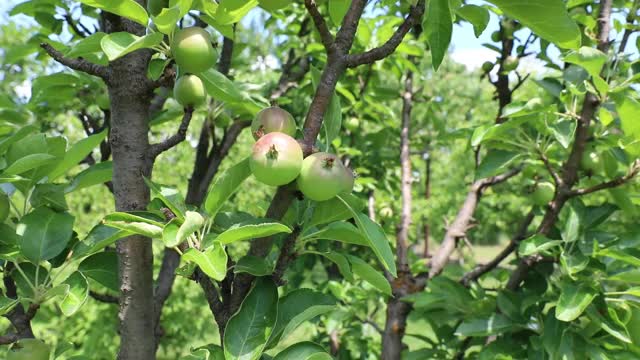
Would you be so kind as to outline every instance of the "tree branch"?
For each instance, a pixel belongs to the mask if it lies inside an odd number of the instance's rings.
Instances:
[[[539,155],[545,166],[547,170],[552,177],[556,186],[557,187],[561,186],[562,183],[563,185],[563,181],[559,174],[554,170],[547,156],[541,151],[539,151]]]
[[[63,17],[65,21],[73,31],[75,34],[83,38],[85,38],[92,34],[88,31],[85,32],[86,28],[81,23],[82,29],[78,28],[70,13],[66,13]]]
[[[305,6],[311,17],[320,35],[322,43],[328,53],[332,51],[332,47],[334,43],[334,39],[322,15],[319,11],[316,4],[315,0],[305,0],[304,2]]]
[[[411,29],[414,25],[418,24],[424,13],[425,9],[425,0],[419,0],[417,4],[411,7],[411,8],[403,23],[398,27],[394,33],[383,45],[359,54],[352,54],[347,56],[347,67],[352,68],[364,64],[370,64],[386,57],[393,53],[400,44],[405,36]]]
[[[516,175],[520,172],[520,168],[515,168],[503,174],[474,182],[468,194],[462,207],[459,211],[454,221],[447,230],[443,241],[433,256],[430,262],[428,277],[430,279],[439,274],[447,264],[451,255],[455,249],[456,245],[458,239],[465,236],[480,198],[485,189],[489,187],[503,182]]]
[[[105,294],[101,294],[90,290],[89,294],[92,298],[100,302],[106,303],[117,304],[119,303],[119,299],[116,297],[111,295]]]
[[[468,286],[471,282],[475,281],[485,274],[494,269],[516,249],[520,241],[526,238],[527,230],[535,216],[534,210],[531,210],[520,225],[514,237],[506,247],[493,259],[488,263],[476,266],[474,269],[464,275],[460,281],[463,285]]]
[[[640,171],[640,160],[636,160],[632,165],[628,173],[623,176],[614,179],[606,182],[604,182],[589,188],[579,189],[575,189],[569,192],[567,196],[570,197],[581,196],[593,193],[601,190],[608,189],[616,187],[623,185],[634,178]]]
[[[99,77],[108,82],[109,76],[109,72],[108,68],[100,65],[94,64],[86,60],[81,58],[73,59],[66,58],[62,53],[54,48],[49,44],[45,43],[41,43],[40,46],[55,60],[61,64],[75,70],[85,72],[85,73]]]
[[[9,333],[0,337],[0,345],[8,345],[18,341],[20,338],[17,334],[13,333]]]
[[[296,258],[297,254],[293,250],[295,246],[295,243],[300,233],[301,229],[299,226],[295,226],[292,232],[284,239],[277,262],[275,268],[274,272],[272,276],[275,283],[279,285],[284,285],[283,276],[289,264]]]
[[[186,136],[192,117],[194,111],[193,107],[189,107],[184,109],[184,114],[180,125],[176,134],[173,135],[163,141],[159,143],[150,145],[149,153],[151,158],[154,159],[163,152],[168,150],[177,145],[181,142],[185,140]]]

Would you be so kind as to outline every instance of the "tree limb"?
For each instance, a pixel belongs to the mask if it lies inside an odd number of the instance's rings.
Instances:
[[[579,189],[575,189],[570,191],[567,196],[570,197],[581,196],[593,193],[601,190],[613,188],[623,185],[634,178],[640,171],[640,160],[636,160],[633,164],[628,173],[623,176],[614,179],[588,188]]]
[[[20,338],[17,334],[13,333],[11,333],[4,335],[0,336],[0,345],[8,345],[18,341]]]
[[[474,269],[464,275],[460,281],[463,285],[468,286],[471,282],[475,281],[485,274],[494,269],[516,249],[520,241],[526,238],[527,230],[536,215],[532,209],[524,219],[514,237],[506,247],[493,259],[488,263],[476,266]]]
[[[177,132],[173,135],[161,142],[156,144],[151,144],[149,150],[149,154],[152,159],[154,159],[163,152],[168,150],[179,144],[181,142],[185,140],[186,136],[192,117],[194,111],[193,107],[189,107],[184,109],[184,114],[180,125]]]
[[[295,243],[300,233],[301,229],[299,226],[295,226],[292,232],[284,239],[276,265],[272,276],[275,283],[279,285],[284,285],[283,277],[286,270],[289,264],[294,260],[297,255],[294,251]]]
[[[418,24],[424,13],[425,9],[425,0],[419,0],[417,4],[411,7],[411,8],[403,23],[398,27],[394,33],[384,44],[380,46],[362,53],[348,55],[347,60],[347,67],[352,68],[364,64],[370,64],[386,57],[393,53],[400,44],[406,35],[414,25]]]
[[[319,11],[315,0],[305,0],[304,2],[305,6],[311,17],[320,35],[322,43],[328,53],[332,51],[332,47],[334,43],[334,39],[322,15]]]
[[[117,304],[119,303],[119,299],[116,297],[111,295],[98,293],[90,290],[89,294],[92,298],[100,302],[106,303]]]
[[[503,174],[485,179],[477,180],[472,186],[465,200],[454,221],[447,230],[443,241],[431,259],[429,268],[428,278],[431,279],[440,273],[446,265],[455,248],[458,239],[465,236],[480,198],[485,189],[489,187],[503,182],[516,175],[520,172],[520,168],[515,168]]]
[[[81,58],[73,59],[67,58],[59,51],[54,48],[49,44],[45,43],[41,43],[40,46],[55,60],[61,64],[75,70],[85,72],[85,73],[99,77],[108,82],[109,76],[109,69],[106,67],[92,63],[87,60]]]

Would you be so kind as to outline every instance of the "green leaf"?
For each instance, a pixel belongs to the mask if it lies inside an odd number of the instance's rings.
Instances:
[[[18,300],[5,297],[6,296],[0,296],[0,316],[4,315],[10,311],[18,304]]]
[[[204,224],[204,219],[200,213],[191,211],[187,211],[185,215],[185,221],[180,227],[176,235],[176,240],[178,244],[184,241],[191,235],[197,231],[201,229]]]
[[[239,22],[249,11],[258,5],[258,0],[220,0],[215,16],[215,18],[219,24],[224,25],[228,25]]]
[[[306,240],[311,239],[324,239],[340,241],[341,242],[363,246],[369,246],[369,244],[362,234],[359,229],[350,223],[342,221],[338,221],[329,224],[318,231],[304,235],[302,238]]]
[[[311,342],[301,342],[292,345],[287,348],[283,350],[274,357],[273,360],[308,360],[316,354],[321,354],[326,352],[323,347],[315,343]]]
[[[234,273],[248,273],[254,276],[264,276],[269,275],[273,273],[273,265],[271,264],[265,259],[260,258],[248,255],[245,255],[237,261],[234,267]]]
[[[58,177],[64,174],[69,170],[81,162],[88,155],[106,138],[108,131],[105,130],[100,133],[92,135],[77,142],[66,152],[63,160],[57,165],[55,169],[48,174],[49,180],[54,180]]]
[[[36,185],[29,200],[30,204],[35,208],[43,206],[47,206],[56,211],[64,211],[68,210],[67,204],[64,191],[65,186],[61,184],[50,184],[42,183]]]
[[[476,171],[475,179],[482,179],[496,175],[505,172],[510,164],[521,155],[519,153],[501,150],[490,150],[482,160]]]
[[[32,263],[37,264],[42,261],[52,259],[63,251],[71,238],[73,230],[74,217],[67,213],[59,213],[45,207],[41,207],[36,209],[22,218],[20,223],[17,228],[17,233],[22,236],[19,239],[19,244],[22,254]]]
[[[184,214],[186,210],[185,200],[177,188],[155,183],[145,177],[144,180],[151,192],[151,200],[156,199],[156,198],[162,201],[166,207],[170,209],[179,220],[184,221]]]
[[[580,232],[580,219],[577,213],[574,209],[570,207],[569,210],[569,216],[565,224],[564,228],[562,232],[562,239],[566,242],[572,242],[577,240]]]
[[[522,256],[527,256],[542,252],[549,249],[550,249],[563,243],[559,240],[551,240],[540,234],[536,234],[524,240],[520,243],[518,253]]]
[[[242,182],[252,174],[249,165],[249,160],[248,158],[219,174],[215,179],[211,185],[204,203],[204,209],[206,210],[210,217],[215,217],[222,206],[238,189]]]
[[[423,21],[423,25],[432,56],[432,63],[434,70],[437,70],[442,62],[444,57],[448,50],[451,39],[453,26],[451,14],[449,6],[449,0],[431,0],[427,2],[426,14]]]
[[[130,19],[146,27],[148,22],[148,14],[144,8],[134,0],[79,0],[79,2],[89,6],[104,10],[111,13]]]
[[[85,276],[95,281],[105,287],[115,292],[119,292],[118,271],[118,261],[116,252],[111,251],[94,254],[82,261],[78,267],[78,270]]]
[[[163,8],[160,13],[156,17],[152,17],[153,22],[156,26],[160,32],[168,35],[172,34],[175,28],[178,21],[187,14],[190,9],[192,4],[192,0],[181,0],[176,2],[176,4],[170,8]]]
[[[253,360],[259,358],[274,328],[278,314],[278,292],[275,284],[270,278],[262,277],[256,279],[253,287],[243,302],[238,311],[229,321],[226,328],[223,341],[226,360]]]
[[[343,203],[346,206],[352,211],[354,219],[359,229],[369,244],[369,245],[385,269],[389,271],[394,277],[397,277],[397,272],[393,253],[386,235],[381,227],[367,216],[352,209],[349,205],[341,196],[337,196]]]
[[[629,334],[626,328],[621,325],[602,315],[598,311],[594,306],[589,306],[586,311],[590,319],[595,323],[600,325],[602,329],[614,337],[623,342],[628,343],[632,342]]]
[[[113,61],[134,51],[145,48],[151,48],[161,43],[163,39],[163,34],[158,32],[143,36],[144,37],[139,37],[128,32],[118,32],[109,34],[101,39],[101,46],[109,61]]]
[[[178,218],[174,218],[168,223],[164,226],[162,234],[162,239],[166,247],[170,247],[171,248],[179,245],[181,241],[178,241],[178,232],[180,228],[180,222]]]
[[[152,80],[158,80],[163,74],[166,67],[171,61],[171,59],[154,58],[150,60],[149,65],[147,69],[147,76]],[[157,125],[157,122],[150,122],[150,126]]]
[[[118,229],[127,231],[131,233],[139,234],[148,237],[154,238],[161,237],[164,224],[158,216],[152,213],[146,212],[139,211],[135,212],[118,212],[107,215],[103,221],[104,224]]]
[[[563,48],[577,49],[581,43],[581,33],[578,27],[568,14],[563,0],[538,0],[534,1],[526,0],[489,0],[489,2],[494,4],[500,8],[506,15],[521,22],[535,33],[545,39]]]
[[[259,218],[260,219],[256,219],[235,224],[217,236],[216,241],[217,241],[225,245],[233,242],[251,239],[264,237],[280,233],[291,233],[291,229],[285,225],[272,220]]]
[[[612,258],[634,266],[640,267],[640,250],[632,248],[625,248],[624,250],[620,250],[612,247],[597,251],[597,256],[604,256]]]
[[[458,336],[481,337],[504,333],[518,327],[518,325],[504,315],[494,314],[488,318],[476,319],[465,321],[459,325],[454,334]]]
[[[64,192],[68,193],[95,185],[102,184],[111,180],[113,172],[112,163],[111,161],[106,161],[104,162],[98,163],[91,166],[78,174],[66,188]]]
[[[597,49],[589,47],[582,47],[577,50],[571,51],[564,57],[564,61],[566,62],[575,64],[585,69],[592,77],[598,77],[607,60],[607,55]]]
[[[362,201],[352,194],[341,194],[339,200],[337,197],[329,200],[317,203],[314,209],[310,220],[305,225],[305,227],[310,228],[319,225],[343,220],[347,220],[353,217],[352,209],[358,212],[362,211],[365,205]],[[347,201],[348,205],[344,205],[343,201]]]
[[[456,10],[456,14],[472,24],[474,29],[474,35],[478,38],[486,28],[489,22],[490,18],[489,11],[485,8],[481,6],[473,5],[466,5]]]
[[[306,253],[320,255],[326,258],[335,263],[338,267],[339,271],[346,280],[352,283],[354,280],[350,265],[348,261],[345,256],[339,253],[335,252],[323,252],[311,251],[310,250],[303,252]]]
[[[93,254],[116,242],[117,240],[127,236],[132,235],[132,233],[102,224],[98,224],[87,234],[86,238],[77,244],[73,251],[72,258],[79,258]]]
[[[76,271],[69,276],[63,283],[69,285],[69,290],[60,303],[60,309],[65,316],[70,316],[77,312],[87,300],[89,292],[89,287],[86,277],[80,272]]]
[[[12,163],[9,167],[3,170],[3,175],[14,175],[21,174],[25,172],[33,169],[50,163],[56,157],[52,155],[44,153],[37,153],[35,154],[31,154],[21,158]]]
[[[551,124],[549,127],[557,141],[566,149],[568,148],[571,142],[574,137],[576,126],[576,122],[567,120],[568,121],[561,121]]]
[[[381,273],[371,266],[359,258],[353,256],[347,255],[352,267],[352,271],[359,277],[363,280],[367,282],[386,295],[392,295],[392,290],[390,285],[386,278]]]
[[[640,103],[632,98],[621,94],[612,94],[611,97],[615,100],[616,109],[619,115],[622,129],[625,135],[632,137],[636,140],[640,140],[640,122],[636,120],[640,117]],[[638,155],[635,152],[634,155]]]
[[[572,321],[579,317],[591,303],[597,295],[597,292],[586,284],[582,283],[578,284],[568,283],[563,283],[560,287],[561,292],[555,312],[557,319],[566,322]]]
[[[320,315],[326,313],[335,309],[335,300],[330,296],[308,289],[298,289],[292,291],[278,301],[278,316],[277,321],[267,345],[266,348],[271,348],[277,345],[280,340],[285,338],[296,329],[299,325]]]
[[[65,55],[70,58],[74,58],[83,57],[92,54],[102,52],[102,49],[100,43],[103,37],[107,35],[106,33],[102,32],[97,32],[81,40],[76,43],[69,49]]]
[[[202,252],[195,248],[191,248],[182,255],[182,259],[185,261],[196,263],[206,275],[217,281],[222,281],[226,276],[228,258],[224,247],[218,244],[214,244],[214,246]]]
[[[338,26],[341,25],[342,21],[348,10],[351,4],[351,0],[328,0],[329,15],[334,25]]]

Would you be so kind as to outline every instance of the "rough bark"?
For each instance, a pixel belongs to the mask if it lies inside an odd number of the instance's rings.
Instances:
[[[144,210],[149,202],[149,191],[143,180],[143,176],[150,177],[152,164],[149,158],[148,122],[152,93],[150,82],[146,77],[147,66],[151,55],[151,50],[140,50],[127,55],[109,64],[110,75],[108,83],[108,90],[111,103],[111,129],[110,138],[113,160],[113,182],[116,210],[123,211]],[[142,236],[131,236],[117,242],[119,265],[120,293],[120,305],[119,314],[121,343],[117,359],[128,360],[155,359],[153,278],[153,258],[151,240]],[[140,36],[145,32],[144,27],[128,20],[107,14],[107,32],[128,31]]]
[[[400,219],[396,233],[396,262],[399,278],[391,282],[394,295],[387,303],[387,314],[384,331],[382,337],[382,352],[381,356],[383,360],[399,359],[402,349],[402,339],[405,332],[407,316],[411,309],[410,305],[400,299],[412,292],[407,285],[413,281],[410,271],[407,258],[409,229],[411,224],[412,210],[412,200],[411,189],[412,181],[410,151],[410,127],[413,105],[413,75],[412,71],[407,71],[404,82],[405,87],[402,96],[402,118],[400,136],[401,197],[401,208]]]

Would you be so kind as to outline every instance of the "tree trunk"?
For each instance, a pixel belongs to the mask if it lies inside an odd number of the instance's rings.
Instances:
[[[113,181],[116,210],[122,211],[145,210],[149,200],[149,191],[143,180],[143,176],[151,177],[152,162],[148,157],[149,144],[148,135],[148,119],[152,93],[146,73],[151,51],[137,51],[111,63],[111,74],[108,86],[111,103],[111,126],[110,141],[113,159]],[[119,263],[120,295],[120,308],[119,313],[121,342],[118,359],[127,360],[143,360],[155,358],[153,279],[153,257],[151,240],[142,236],[131,236],[118,241],[117,248]],[[133,33],[140,33],[145,30],[141,28]],[[123,23],[129,21],[121,19]]]
[[[387,319],[382,339],[382,352],[381,356],[383,360],[398,360],[401,358],[401,354],[403,347],[402,339],[404,335],[406,326],[406,322],[408,315],[411,310],[411,305],[397,297],[393,297],[387,304]]]

